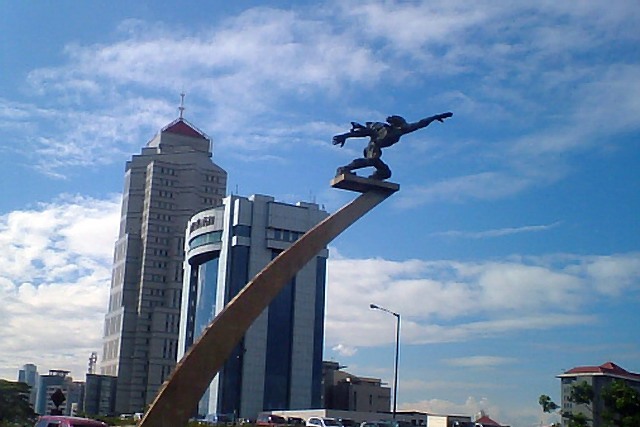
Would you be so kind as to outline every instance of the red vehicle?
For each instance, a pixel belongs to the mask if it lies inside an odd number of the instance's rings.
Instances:
[[[284,417],[276,415],[265,413],[261,413],[258,417],[256,421],[256,426],[267,427],[279,427],[287,425],[287,421]]]
[[[39,418],[34,427],[109,427],[106,423],[100,421],[77,417],[65,416],[58,416],[46,415]]]

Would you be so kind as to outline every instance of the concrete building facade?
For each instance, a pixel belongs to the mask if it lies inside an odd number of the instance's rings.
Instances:
[[[100,369],[101,375],[117,376],[116,411],[120,413],[133,413],[142,411],[154,398],[160,386],[175,366],[176,360],[184,259],[184,227],[194,213],[207,208],[219,205],[226,192],[227,173],[212,161],[211,139],[181,117],[162,129],[142,150],[141,155],[134,155],[126,166],[119,235],[115,244],[114,259],[108,311],[105,317],[103,347]]]
[[[200,415],[227,414],[253,419],[263,410],[310,408],[319,406],[321,399],[322,356],[324,332],[324,315],[327,249],[324,249],[297,274],[253,324],[215,379],[198,406]],[[231,196],[224,199],[223,206],[198,213],[188,223],[186,235],[186,259],[180,327],[179,357],[189,348],[214,317],[261,269],[307,231],[329,215],[315,204],[301,203],[293,205],[276,202],[272,197],[255,195],[248,198]]]
[[[391,392],[390,388],[382,385],[382,380],[377,378],[363,377],[354,375],[342,370],[343,367],[336,362],[332,361],[324,361],[323,366],[324,402],[323,408],[328,409],[368,413],[390,412],[390,400]]]
[[[115,404],[117,377],[86,373],[83,412],[89,415],[115,415]]]
[[[36,402],[34,411],[40,415],[51,414],[52,409],[57,409],[50,397],[59,389],[63,394],[66,400],[57,408],[61,411],[61,415],[70,415],[73,408],[82,407],[84,392],[84,382],[74,382],[68,371],[64,370],[50,370],[48,374],[39,376],[38,382]]]
[[[625,382],[630,387],[640,391],[640,374],[627,371],[614,363],[608,362],[598,366],[582,366],[573,368],[556,377],[561,378],[561,411],[573,414],[582,414],[591,420],[591,427],[599,427],[603,425],[602,415],[604,411],[604,402],[602,396],[603,390],[617,380]],[[590,405],[584,404],[576,404],[570,400],[572,386],[585,382],[593,388],[593,401]]]

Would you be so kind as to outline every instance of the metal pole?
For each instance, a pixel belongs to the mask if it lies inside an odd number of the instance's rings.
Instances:
[[[394,391],[393,414],[393,420],[396,421],[397,398],[398,382],[398,370],[399,350],[400,328],[400,315],[396,313],[393,314],[396,316],[397,329],[396,327],[396,338],[395,359],[394,382]]]
[[[370,304],[370,308],[380,310],[388,313],[396,317],[396,335],[395,358],[394,373],[393,410],[392,414],[394,422],[396,421],[397,407],[398,374],[399,353],[400,331],[400,314],[394,312],[379,306],[375,304]]]

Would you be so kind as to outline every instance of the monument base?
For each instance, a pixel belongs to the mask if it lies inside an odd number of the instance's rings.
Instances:
[[[399,185],[395,183],[369,178],[360,177],[354,174],[348,173],[338,175],[330,181],[332,187],[356,192],[365,193],[369,191],[379,191],[393,193],[399,190]]]

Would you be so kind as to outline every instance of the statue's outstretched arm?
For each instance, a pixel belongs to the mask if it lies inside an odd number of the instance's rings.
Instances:
[[[447,113],[438,114],[430,117],[424,118],[416,122],[407,124],[403,129],[405,134],[426,127],[434,121],[443,122],[445,118],[450,118],[454,114],[450,112],[445,112]]]
[[[352,129],[348,132],[334,136],[332,141],[333,145],[337,145],[344,146],[347,138],[358,137],[364,137],[371,136],[370,129],[356,122],[352,122]]]

